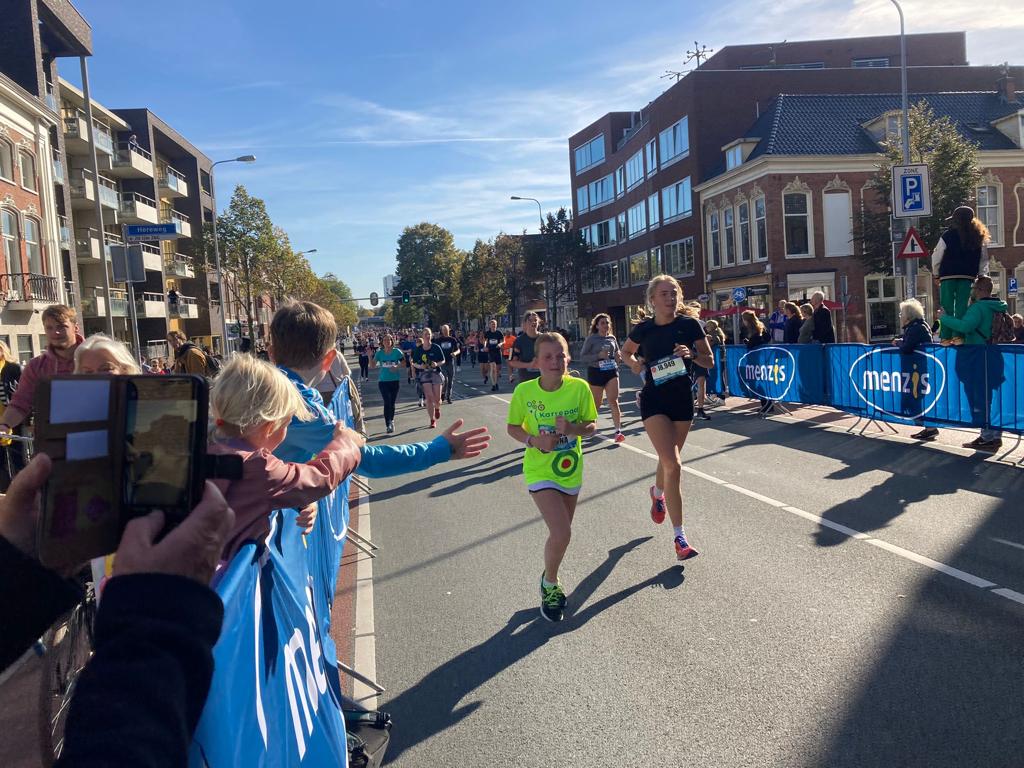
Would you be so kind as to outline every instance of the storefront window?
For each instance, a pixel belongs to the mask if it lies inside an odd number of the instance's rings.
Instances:
[[[896,279],[891,276],[870,276],[865,279],[865,295],[867,300],[868,342],[888,341],[900,334],[899,311],[899,305],[900,301],[897,290]]]

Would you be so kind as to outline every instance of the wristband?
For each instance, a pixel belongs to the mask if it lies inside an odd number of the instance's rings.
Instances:
[[[532,435],[527,435],[526,440],[525,438],[524,444],[526,447],[530,448],[534,447],[532,445],[531,438],[532,440]]]

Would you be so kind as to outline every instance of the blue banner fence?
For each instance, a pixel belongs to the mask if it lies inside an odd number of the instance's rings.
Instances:
[[[749,352],[744,346],[729,346],[716,349],[716,367],[710,372],[708,391],[721,391],[723,375],[731,395],[762,398],[787,403],[826,405],[865,418],[896,423],[946,427],[984,427],[1024,434],[1024,344],[957,346],[924,345],[911,354],[903,355],[896,346],[872,346],[859,344],[807,345],[777,345],[762,346]]]
[[[224,604],[223,630],[213,652],[215,668],[210,691],[189,755],[191,768],[237,766],[347,765],[347,750],[336,649],[329,633],[331,608],[349,517],[349,479],[321,502],[313,532],[304,536],[295,522],[296,510],[279,510],[272,513],[271,530],[264,547],[247,543],[230,563],[215,587]],[[353,426],[347,386],[339,386],[329,407],[337,419]]]

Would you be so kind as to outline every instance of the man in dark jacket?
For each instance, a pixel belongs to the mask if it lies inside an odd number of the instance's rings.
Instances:
[[[212,649],[219,636],[223,617],[222,601],[208,585],[235,517],[218,490],[208,481],[203,500],[180,525],[157,543],[165,522],[161,511],[131,521],[125,529],[96,619],[94,654],[77,680],[66,723],[64,747],[57,766],[112,765],[183,766],[208,693],[213,670]],[[34,556],[35,518],[38,514],[39,493],[51,470],[50,458],[40,453],[15,479],[0,505],[0,613],[5,616],[5,632],[0,635],[0,670],[16,660],[55,619],[82,598],[77,584],[40,565]]]
[[[836,340],[834,327],[830,310],[824,304],[824,294],[820,291],[815,291],[810,298],[810,302],[814,310],[813,314],[814,326],[813,341],[824,344],[834,344]]]

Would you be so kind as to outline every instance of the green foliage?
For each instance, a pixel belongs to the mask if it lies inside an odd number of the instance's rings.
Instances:
[[[932,216],[920,219],[917,228],[927,246],[933,247],[947,226],[945,220],[957,206],[973,202],[981,173],[978,166],[978,146],[963,136],[948,117],[937,118],[925,101],[912,106],[909,112],[911,164],[928,164],[931,186]],[[902,144],[900,138],[895,136],[885,143],[876,174],[868,183],[868,190],[874,193],[874,205],[865,210],[856,236],[862,246],[861,258],[870,271],[888,273],[892,267],[892,251],[890,239],[890,219],[892,183],[891,166],[902,164]]]
[[[419,321],[425,308],[437,325],[454,320],[461,303],[461,273],[465,254],[456,248],[452,234],[440,225],[423,222],[417,225],[405,228],[398,241],[396,275],[398,279],[398,290],[421,296],[397,312],[402,319],[408,319],[408,324]]]
[[[574,228],[570,213],[563,207],[554,214],[548,213],[541,236],[524,236],[524,273],[520,279],[528,282],[532,279],[543,281],[547,300],[549,317],[555,317],[554,309],[557,304],[574,296],[577,285],[584,270],[593,266],[597,255],[588,249],[581,231]]]
[[[461,274],[462,309],[466,312],[468,317],[474,317],[484,321],[495,315],[505,314],[509,306],[509,279],[511,266],[521,261],[521,242],[518,238],[501,235],[493,242],[477,240],[472,250],[466,255]]]

